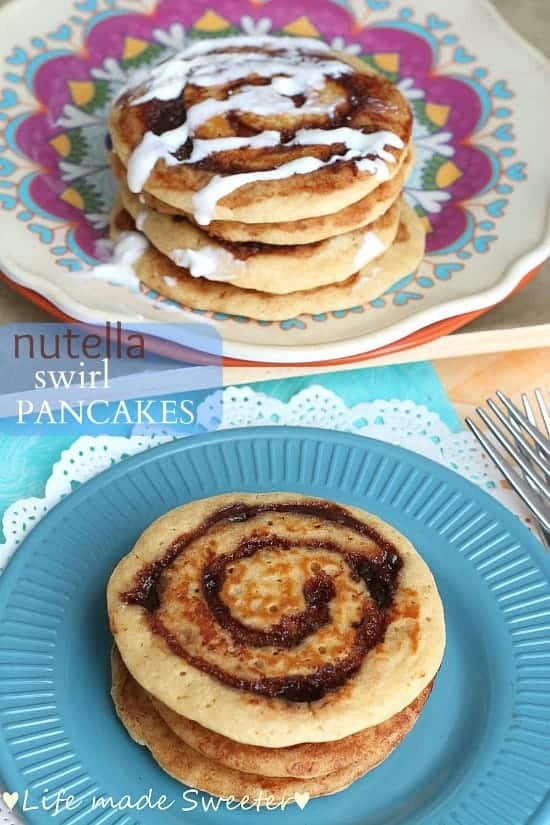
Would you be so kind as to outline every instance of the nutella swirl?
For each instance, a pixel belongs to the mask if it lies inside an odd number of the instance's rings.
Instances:
[[[252,504],[238,503],[217,510],[192,530],[174,539],[164,554],[139,572],[132,588],[121,595],[122,602],[141,607],[152,633],[163,639],[173,654],[185,662],[234,688],[266,697],[275,697],[294,702],[313,702],[340,688],[358,671],[367,653],[382,642],[390,616],[402,561],[396,547],[370,526],[337,504],[315,500],[295,501]]]
[[[266,37],[236,37],[193,44],[160,65],[123,92],[114,106],[121,114],[121,125],[134,139],[127,166],[129,190],[139,193],[160,160],[167,167],[184,166],[213,175],[193,196],[193,210],[196,222],[207,226],[212,220],[218,201],[247,184],[310,174],[325,167],[349,166],[355,173],[367,173],[382,181],[390,179],[390,167],[411,138],[412,114],[403,96],[386,78],[355,66],[349,59],[328,50],[325,44],[314,39]]]

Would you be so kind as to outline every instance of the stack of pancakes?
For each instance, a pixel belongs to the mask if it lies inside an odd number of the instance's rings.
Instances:
[[[383,761],[413,727],[429,695],[443,655],[445,640],[443,609],[430,570],[407,539],[379,519],[358,509],[288,493],[223,495],[178,507],[153,523],[112,573],[108,588],[108,610],[114,640],[112,693],[117,713],[133,740],[147,747],[163,769],[182,783],[224,798],[255,800],[260,804],[285,804],[339,791]]]
[[[113,145],[112,165],[119,184],[119,195],[112,217],[112,239],[134,232],[143,233],[150,244],[143,253],[143,238],[138,238],[135,272],[146,286],[190,308],[236,314],[267,321],[348,308],[370,301],[417,267],[424,253],[424,230],[415,212],[403,201],[402,191],[414,160],[411,138],[412,116],[408,103],[396,88],[360,59],[329,50],[320,40],[291,37],[233,37],[198,41],[134,81],[114,103],[108,123]]]

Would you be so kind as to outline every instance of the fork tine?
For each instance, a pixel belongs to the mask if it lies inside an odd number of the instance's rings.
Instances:
[[[550,518],[548,518],[539,503],[538,498],[526,481],[516,472],[511,467],[509,463],[505,458],[487,439],[471,418],[466,417],[465,422],[487,454],[498,468],[514,490],[520,497],[536,518],[543,526],[548,531],[550,531]]]
[[[526,393],[522,393],[521,398],[526,416],[530,423],[534,426],[536,426],[536,421],[528,395]]]
[[[522,393],[521,397],[526,415],[528,419],[533,426],[537,426],[537,422],[528,396],[526,393]],[[539,403],[539,407],[541,410],[541,414],[547,430],[550,436],[549,424],[550,426],[550,419],[545,421],[545,416],[547,416],[548,412],[543,399],[542,400],[542,409]],[[538,446],[536,450],[539,457],[543,458],[544,454]],[[550,473],[546,472],[546,481],[550,484]],[[514,426],[519,428],[514,419],[510,416],[509,421],[514,422]],[[540,389],[535,391],[539,393]]]
[[[499,399],[505,406],[510,413],[516,420],[529,434],[545,454],[550,458],[550,441],[542,435],[534,425],[530,422],[526,416],[522,414],[512,401],[505,396],[501,391],[497,390],[496,394]]]
[[[543,494],[550,498],[550,489],[540,479],[525,460],[519,451],[509,442],[492,420],[487,415],[482,408],[478,407],[476,411],[488,429],[504,448],[512,457],[522,470]]]
[[[514,438],[517,444],[531,460],[545,475],[550,473],[550,463],[546,461],[543,455],[536,452],[526,440],[519,426],[512,417],[506,418],[498,406],[491,399],[487,399],[487,403],[489,407],[498,418],[504,427],[510,431]]]
[[[550,438],[550,413],[544,399],[541,389],[536,387],[535,392],[535,397],[537,401],[541,415],[543,421],[548,435]]]

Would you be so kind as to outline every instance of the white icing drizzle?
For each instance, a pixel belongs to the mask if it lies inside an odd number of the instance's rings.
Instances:
[[[354,71],[350,65],[336,58],[324,59],[322,53],[329,48],[318,40],[304,38],[254,37],[241,36],[214,40],[198,41],[152,70],[144,93],[130,101],[133,106],[154,99],[166,101],[179,97],[188,83],[205,87],[218,86],[255,74],[272,81],[262,86],[245,85],[222,100],[208,98],[188,108],[184,124],[159,135],[148,131],[130,156],[127,167],[128,185],[133,193],[140,193],[157,162],[162,159],[169,166],[196,163],[214,153],[244,148],[274,147],[280,144],[280,133],[269,129],[250,137],[193,138],[200,126],[214,118],[232,111],[251,112],[258,116],[322,114],[330,116],[340,101],[322,102],[318,94],[326,77],[337,77]],[[398,136],[388,131],[365,134],[359,129],[342,127],[333,129],[302,129],[285,145],[296,146],[344,144],[346,153],[324,161],[308,156],[285,163],[272,170],[213,177],[193,198],[194,216],[199,224],[208,225],[213,218],[218,200],[248,183],[286,178],[296,174],[306,174],[340,161],[354,161],[358,170],[375,175],[380,181],[389,179],[387,164],[396,162],[386,146],[402,149],[404,144]],[[173,154],[191,138],[193,147],[188,158],[179,161]],[[236,54],[224,50],[234,47],[247,47],[248,51]],[[301,106],[294,102],[293,95],[303,95]],[[273,53],[261,52],[269,48]]]
[[[387,162],[393,163],[395,159],[391,153],[385,151],[384,147],[388,145],[396,148],[403,148],[403,141],[390,131],[381,131],[373,133],[364,133],[359,130],[347,127],[341,127],[334,129],[304,129],[297,132],[291,144],[300,145],[327,145],[343,143],[348,151],[355,151],[358,155],[373,154]]]
[[[387,180],[389,176],[386,161],[395,162],[393,155],[384,151],[384,146],[388,145],[403,148],[403,143],[397,135],[384,131],[367,134],[353,130],[327,130],[327,143],[343,143],[348,146],[342,135],[335,139],[330,140],[330,133],[350,132],[361,138],[361,148],[356,148],[352,145],[344,155],[335,156],[327,161],[308,156],[291,161],[272,170],[223,176],[217,175],[212,178],[207,185],[193,196],[193,208],[195,220],[202,225],[208,225],[212,220],[217,202],[237,189],[251,182],[282,179],[298,174],[307,174],[340,161],[355,160],[360,171],[367,171],[381,180]],[[308,145],[309,136],[323,130],[300,130],[290,145],[301,135],[301,145]],[[356,159],[365,154],[379,155],[373,159],[368,158]],[[387,161],[380,157],[380,152],[386,156]],[[319,142],[314,138],[310,138],[313,144]]]
[[[375,233],[371,231],[366,231],[363,241],[354,259],[354,267],[358,270],[365,266],[368,263],[376,258],[384,252],[386,247]]]
[[[187,269],[193,277],[203,277],[213,281],[230,281],[234,279],[245,269],[245,263],[234,257],[227,249],[210,246],[206,246],[196,250],[185,248],[172,250],[168,255],[176,265]]]
[[[281,114],[289,114],[296,113],[298,109],[291,97],[280,94],[270,85],[261,87],[255,86],[248,86],[224,100],[208,99],[191,107],[187,111],[186,123],[188,136],[192,137],[201,125],[212,118],[234,111],[248,111],[264,117]],[[299,110],[303,114],[326,114],[328,110],[326,106],[321,106],[315,102],[310,102],[306,100]]]
[[[380,266],[375,266],[370,274],[359,274],[359,276],[352,286],[352,291],[357,291],[361,289],[370,281],[383,273],[384,268]]]
[[[323,52],[329,50],[327,45],[321,41],[317,41],[311,38],[259,36],[245,36],[224,37],[223,41],[211,40],[204,40],[188,45],[169,60],[160,63],[151,69],[143,67],[136,69],[132,74],[129,80],[119,91],[116,100],[139,87],[146,86],[149,92],[151,82],[157,87],[153,96],[147,98],[156,97],[160,100],[170,100],[182,93],[183,86],[180,81],[182,71],[185,71],[190,58],[200,55],[205,55],[216,50],[228,48],[251,47],[259,49],[268,48],[273,48],[293,50],[311,50],[317,52]]]
[[[245,76],[249,72],[242,69],[243,63],[254,60],[258,63],[281,62],[281,58],[255,50],[266,49],[282,50],[297,60],[302,59],[299,51],[328,52],[328,46],[324,43],[311,38],[256,36],[245,36],[226,37],[222,40],[213,39],[198,41],[187,46],[170,59],[159,64],[149,71],[145,81],[145,73],[136,74],[132,82],[131,87],[127,86],[119,92],[119,97],[134,87],[146,85],[147,91],[132,102],[136,105],[156,98],[165,101],[179,97],[192,73],[194,84],[206,86],[215,85]],[[228,54],[224,50],[232,48],[245,48],[253,50],[243,54]],[[259,69],[258,74],[269,69],[267,65]],[[223,72],[213,71],[213,67],[219,67]],[[272,77],[272,72],[260,76]]]
[[[177,277],[171,276],[163,276],[163,280],[168,286],[172,287],[176,285],[178,281]]]
[[[186,162],[191,163],[195,163],[214,153],[225,151],[229,151],[242,148],[260,148],[277,146],[280,142],[280,133],[273,130],[266,130],[256,135],[248,137],[231,137],[207,139],[194,139],[191,155]]]
[[[150,209],[141,209],[137,214],[135,220],[135,224],[137,229],[141,232],[143,231],[146,222],[151,213]]]
[[[246,173],[224,176],[215,175],[205,187],[194,195],[192,201],[195,220],[201,225],[207,225],[211,222],[217,202],[222,198],[239,188],[251,182],[281,179],[297,174],[308,174],[326,165],[324,161],[313,157],[298,158],[271,170]]]
[[[202,124],[214,117],[236,110],[252,111],[261,116],[295,113],[297,108],[292,99],[279,94],[270,87],[252,87],[243,87],[241,92],[231,96],[225,100],[208,99],[188,109],[185,124],[156,136],[153,132],[147,132],[130,157],[128,164],[128,184],[131,191],[135,193],[141,192],[146,181],[158,160],[163,159],[169,166],[194,162],[191,157],[183,161],[179,161],[173,155]],[[275,145],[273,131],[268,130],[248,139],[248,143],[241,143],[241,146],[252,145],[258,147]],[[303,112],[325,114],[331,112],[328,107],[305,103],[299,110]],[[208,140],[201,140],[201,154],[203,158],[216,149],[211,148],[209,153],[205,152]],[[215,138],[215,142],[219,145],[219,140],[244,140],[237,138]],[[310,130],[317,132],[323,130]]]
[[[149,245],[144,236],[137,232],[129,231],[120,234],[113,248],[112,259],[107,263],[101,264],[95,267],[88,273],[90,277],[108,282],[114,285],[127,287],[135,291],[139,286],[139,280],[134,270],[134,266],[147,249]]]
[[[152,78],[145,93],[131,101],[133,105],[139,105],[155,98],[165,101],[179,97],[188,82],[200,87],[219,86],[250,75],[274,79],[273,86],[278,92],[287,96],[304,93],[321,86],[325,77],[336,76],[351,72],[351,66],[334,59],[330,60],[312,59],[308,63],[298,52],[290,53],[283,58],[263,53],[253,52],[236,58],[234,54],[213,54],[189,60],[174,58],[165,64],[161,64],[152,70]]]
[[[177,165],[179,161],[172,155],[187,139],[187,123],[183,125],[158,136],[151,132],[147,132],[141,142],[129,158],[127,169],[127,179],[130,190],[135,193],[141,192],[146,181],[158,160],[163,159],[169,165]]]

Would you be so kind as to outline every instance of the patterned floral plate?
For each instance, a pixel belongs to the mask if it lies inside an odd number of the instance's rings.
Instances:
[[[348,358],[392,343],[453,316],[482,310],[505,298],[549,254],[546,171],[550,166],[550,144],[547,139],[546,106],[550,91],[550,70],[544,58],[514,34],[485,0],[416,0],[413,6],[386,0],[305,0],[298,5],[282,0],[23,0],[15,0],[1,11],[3,87],[0,91],[0,232],[0,266],[16,285],[30,289],[68,316],[88,321],[186,320],[197,315],[210,319],[223,333],[227,357],[286,363]],[[229,35],[237,32],[309,35],[358,55],[399,85],[414,109],[417,165],[407,187],[408,197],[428,229],[427,256],[419,271],[398,281],[384,295],[366,306],[269,323],[236,316],[184,310],[149,290],[135,291],[95,280],[89,269],[97,262],[98,242],[105,233],[115,187],[107,162],[106,114],[113,96],[136,68],[152,64],[193,38]]]

